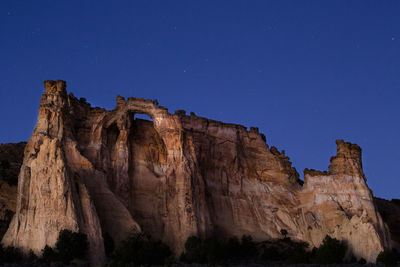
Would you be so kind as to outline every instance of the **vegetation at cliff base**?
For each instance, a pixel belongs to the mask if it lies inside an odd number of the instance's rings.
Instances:
[[[255,242],[250,235],[245,235],[241,238],[233,237],[224,240],[213,237],[204,239],[194,236],[189,237],[185,242],[184,251],[176,261],[170,248],[160,241],[156,241],[144,234],[135,234],[120,243],[114,248],[114,243],[111,235],[105,234],[103,236],[106,254],[108,258],[108,266],[141,266],[145,265],[156,266],[169,266],[175,263],[214,265],[283,264],[332,264],[351,263],[366,264],[366,260],[362,258],[357,260],[354,256],[349,255],[345,258],[347,248],[345,243],[327,235],[320,246],[311,250],[307,242],[295,241],[288,237],[260,242]],[[88,243],[86,235],[68,230],[61,230],[54,248],[45,245],[39,258],[31,251],[25,255],[19,249],[11,247],[4,248],[0,246],[0,263],[34,263],[50,265],[54,263],[60,263],[69,264],[77,259],[85,260],[82,263],[88,263],[87,258]],[[378,256],[375,262],[389,266],[394,266],[399,259],[399,255],[396,250],[385,249]]]
[[[0,245],[0,263],[12,263],[19,262],[23,260],[23,254],[21,250],[17,248],[11,246],[3,248],[4,247]]]
[[[105,254],[107,257],[111,257],[113,252],[114,252],[115,246],[114,240],[112,238],[108,233],[104,233],[103,236],[104,246]]]
[[[136,234],[125,240],[120,243],[115,250],[112,256],[113,261],[111,265],[114,266],[125,266],[125,264],[142,265],[148,264],[151,265],[164,265],[172,253],[169,247],[160,241],[154,241],[149,237],[142,234]]]
[[[88,249],[88,245],[87,236],[82,233],[76,233],[69,230],[60,231],[58,239],[56,243],[55,248],[60,260],[64,262],[69,262],[75,258],[80,259],[84,259],[86,255]]]
[[[385,248],[384,251],[380,252],[377,257],[376,262],[377,263],[382,263],[386,266],[395,266],[398,260],[400,260],[399,257],[400,256],[397,252],[396,250],[392,249]]]
[[[74,232],[65,229],[60,232],[54,249],[46,245],[42,251],[42,255],[41,260],[45,262],[55,262],[59,261],[64,263],[68,263],[75,259],[85,259],[88,248],[88,243],[86,234]]]
[[[215,238],[210,238],[203,240],[194,236],[188,238],[185,244],[185,250],[180,257],[180,261],[185,263],[214,264],[225,264],[239,262],[245,263],[254,262],[264,263],[269,262],[292,263],[308,263],[311,254],[305,250],[309,245],[304,242],[295,242],[288,238],[277,240],[261,242],[254,242],[251,236],[244,235],[240,240],[236,237],[232,237],[225,241],[221,241]]]
[[[322,244],[316,251],[316,263],[321,264],[342,263],[346,252],[346,245],[342,242],[338,240],[327,235],[324,239]]]

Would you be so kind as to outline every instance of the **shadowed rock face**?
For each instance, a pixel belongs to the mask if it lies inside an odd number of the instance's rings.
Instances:
[[[281,237],[280,230],[285,228],[291,238],[309,242],[313,246],[318,246],[326,234],[346,241],[355,255],[373,262],[383,247],[390,246],[389,235],[374,205],[372,193],[366,185],[361,163],[361,149],[356,145],[339,141],[337,155],[331,159],[331,165],[328,172],[306,171],[304,187],[300,182],[298,174],[285,154],[274,147],[269,148],[263,135],[255,127],[248,130],[243,126],[223,123],[191,115],[186,117],[184,110],[171,114],[155,101],[117,96],[117,108],[109,111],[99,108],[93,108],[83,99],[79,100],[71,94],[67,95],[64,81],[45,81],[46,91],[41,98],[37,125],[27,145],[19,178],[16,214],[2,242],[6,245],[11,245],[38,252],[46,245],[54,245],[59,231],[64,228],[86,233],[89,239],[91,262],[97,266],[104,261],[104,251],[102,233],[107,232],[118,243],[130,234],[144,231],[165,242],[177,253],[181,252],[187,237],[194,235],[205,237],[213,235],[223,238],[248,234],[258,241]],[[153,122],[134,118],[137,113],[148,114]]]
[[[392,247],[400,251],[400,226],[399,228],[400,222],[400,199],[393,199],[390,201],[384,199],[378,198],[373,198],[376,204],[379,212],[381,214],[384,221],[388,226],[390,230],[391,237]]]
[[[19,143],[9,143],[0,145],[0,238],[2,238],[8,228],[10,222],[15,212],[16,206],[17,184],[17,180],[19,172],[21,167],[24,154],[25,142],[21,142]]]

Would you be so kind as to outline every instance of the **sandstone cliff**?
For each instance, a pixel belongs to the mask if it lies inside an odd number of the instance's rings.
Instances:
[[[4,245],[11,245],[38,252],[46,245],[54,245],[59,231],[65,228],[86,233],[89,237],[91,262],[96,266],[105,260],[102,233],[106,232],[118,242],[127,237],[128,233],[144,231],[165,242],[177,253],[182,251],[185,240],[192,235],[203,237],[214,235],[222,238],[247,234],[259,241],[280,237],[280,229],[287,229],[291,238],[309,242],[313,246],[318,246],[326,234],[345,240],[356,257],[363,257],[372,263],[383,248],[390,246],[389,233],[375,207],[372,194],[366,183],[361,164],[361,150],[358,146],[339,140],[337,155],[332,158],[328,173],[306,170],[304,185],[284,152],[268,146],[264,135],[259,133],[257,128],[248,129],[239,125],[222,123],[179,111],[173,115],[155,101],[117,96],[115,109],[108,111],[104,109],[91,107],[83,98],[79,100],[71,94],[67,95],[65,81],[45,81],[45,92],[41,98],[37,125],[26,147],[23,163],[19,177],[16,213],[7,232],[2,241]],[[148,114],[153,122],[134,118],[139,113]]]
[[[24,154],[25,142],[21,142],[19,143],[8,143],[0,145],[0,238],[2,238],[8,228],[10,222],[15,212],[16,207],[17,185],[17,180],[19,172],[21,167]]]
[[[379,212],[382,216],[383,219],[388,226],[390,230],[392,246],[393,247],[400,251],[400,199],[393,199],[390,201],[383,199],[379,198],[375,198],[374,200],[377,206]]]

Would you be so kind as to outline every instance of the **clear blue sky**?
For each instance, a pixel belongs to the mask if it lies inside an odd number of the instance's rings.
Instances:
[[[15,142],[28,139],[36,122],[40,97],[43,91],[42,81],[46,79],[62,79],[67,81],[68,91],[85,98],[93,105],[110,109],[114,107],[116,94],[156,99],[172,112],[177,109],[184,109],[212,119],[258,127],[266,135],[268,144],[284,149],[301,175],[304,168],[326,170],[336,150],[335,140],[339,138],[359,144],[363,149],[363,161],[368,183],[377,197],[400,198],[400,1],[319,1],[227,1],[165,1],[15,1],[1,0],[0,5],[0,142]]]

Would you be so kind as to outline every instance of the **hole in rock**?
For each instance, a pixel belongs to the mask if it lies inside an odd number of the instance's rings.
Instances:
[[[134,115],[134,119],[137,120],[137,119],[141,120],[145,120],[153,122],[152,118],[149,115],[141,113],[137,113]]]

